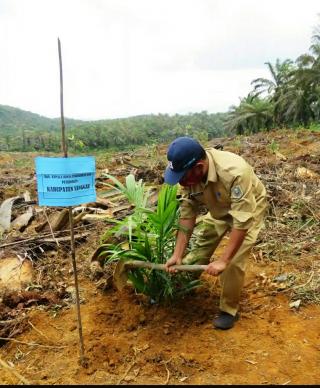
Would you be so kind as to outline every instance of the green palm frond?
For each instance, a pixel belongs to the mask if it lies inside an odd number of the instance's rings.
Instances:
[[[146,189],[141,179],[137,182],[133,174],[129,174],[125,179],[125,185],[121,183],[118,179],[111,175],[107,174],[102,175],[113,181],[114,185],[106,183],[110,187],[117,190],[125,195],[130,203],[137,207],[145,207],[149,197],[150,191]]]
[[[104,244],[101,256],[108,262],[121,259],[126,260],[132,259],[152,262],[157,263],[165,263],[171,256],[173,252],[175,243],[175,231],[178,230],[179,206],[179,202],[177,199],[177,186],[172,186],[163,184],[158,194],[158,201],[155,209],[146,208],[147,202],[139,202],[144,206],[136,206],[133,213],[120,222],[119,221],[109,234],[109,236],[121,236],[125,241],[119,244]],[[137,292],[143,293],[156,301],[170,299],[176,296],[182,296],[188,292],[196,286],[189,274],[180,273],[177,277],[162,271],[137,268],[129,271],[129,278]],[[143,197],[140,191],[144,184],[140,181],[138,183],[131,177],[126,177],[126,185],[123,185],[113,177],[108,176],[120,191],[127,193],[127,197],[133,199],[137,205],[139,203],[136,197]],[[135,195],[135,189],[139,194]],[[123,248],[126,242],[127,247]]]

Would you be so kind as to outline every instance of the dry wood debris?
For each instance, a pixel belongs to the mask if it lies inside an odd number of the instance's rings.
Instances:
[[[215,139],[212,145],[221,143],[225,150],[238,153],[248,160],[267,188],[269,203],[266,225],[253,252],[253,256],[256,261],[269,260],[292,264],[292,272],[280,271],[271,278],[264,274],[257,274],[256,283],[252,286],[265,292],[286,292],[294,309],[305,303],[320,303],[320,268],[319,264],[320,244],[320,134],[311,134],[307,143],[300,143],[298,134],[296,141],[296,150],[285,149],[286,135],[274,133],[269,136],[260,133],[254,137]],[[24,311],[34,305],[43,304],[58,309],[72,302],[72,291],[65,278],[70,272],[69,258],[70,244],[70,235],[67,210],[63,208],[39,208],[36,201],[34,176],[30,175],[21,181],[20,177],[6,174],[1,179],[1,184],[11,190],[0,192],[0,260],[14,258],[19,263],[31,263],[34,272],[31,282],[23,285],[19,291],[13,290],[16,300],[20,300],[17,304],[9,303],[8,289],[0,295],[0,338],[12,338],[24,329],[26,323]],[[77,249],[92,238],[92,233],[103,232],[114,218],[121,219],[131,212],[132,208],[122,194],[105,186],[108,181],[102,174],[109,171],[120,180],[131,173],[148,184],[158,185],[162,183],[165,166],[165,148],[161,149],[149,149],[151,163],[146,164],[146,155],[142,150],[116,154],[108,165],[104,164],[97,174],[96,187],[99,193],[96,202],[81,205],[73,208]],[[88,274],[98,287],[102,289],[108,287],[111,274],[106,274],[92,262],[87,266]],[[29,191],[17,196],[13,189],[15,184],[23,184]],[[270,143],[270,139],[281,144],[280,151],[274,152],[268,148]],[[93,250],[99,246],[98,238],[94,243]],[[156,191],[151,200],[156,203]],[[80,262],[80,269],[86,267]],[[173,363],[169,368],[172,373]],[[91,249],[88,258],[93,254]]]

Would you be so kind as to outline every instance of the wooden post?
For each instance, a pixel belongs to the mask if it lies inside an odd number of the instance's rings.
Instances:
[[[60,40],[58,37],[58,45],[59,59],[60,79],[60,114],[61,120],[62,140],[62,148],[64,155],[64,157],[68,157],[67,150],[67,148],[65,136],[65,127],[64,116],[63,97],[63,79],[62,62],[61,47]]]
[[[76,295],[77,320],[78,326],[80,345],[80,364],[85,367],[87,366],[87,361],[84,355],[84,344],[83,339],[81,318],[80,307],[80,302],[78,280],[77,270],[76,263],[75,246],[74,231],[74,224],[73,219],[72,206],[69,206],[69,222],[70,226],[71,246],[71,252],[73,269],[75,285]],[[60,70],[60,103],[61,119],[62,141],[62,148],[64,157],[68,158],[68,153],[65,135],[64,111],[63,106],[63,83],[62,60],[60,39],[58,37],[59,66]]]

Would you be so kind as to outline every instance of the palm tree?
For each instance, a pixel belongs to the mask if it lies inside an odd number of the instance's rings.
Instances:
[[[269,62],[264,63],[268,66],[268,68],[271,74],[271,80],[264,78],[257,78],[250,83],[255,87],[253,93],[258,96],[262,94],[267,92],[269,96],[277,93],[278,89],[282,87],[288,80],[292,74],[292,70],[294,69],[292,60],[287,59],[281,63],[278,58],[274,66]]]
[[[239,107],[231,106],[225,125],[226,130],[231,132],[235,132],[238,134],[251,133],[255,133],[263,128],[270,129],[273,123],[273,103],[268,98],[262,99],[249,93],[246,98],[241,99]]]
[[[282,118],[286,123],[293,124],[298,123],[307,126],[313,121],[320,119],[320,37],[319,33],[312,36],[313,43],[310,48],[311,53],[304,54],[299,56],[296,61],[297,67],[292,73],[292,77],[288,81],[286,87],[282,92],[280,97],[277,102],[276,106]]]

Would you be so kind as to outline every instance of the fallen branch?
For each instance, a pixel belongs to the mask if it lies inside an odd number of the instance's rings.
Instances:
[[[48,340],[52,342],[49,338],[38,329],[33,325],[31,321],[28,321],[29,324],[35,331]]]
[[[305,284],[304,282],[304,284],[291,287],[290,289],[296,289],[304,287],[310,283],[314,275],[314,271],[313,270],[309,278]]]
[[[125,373],[122,378],[121,377],[117,383],[118,386],[126,377],[134,365],[135,365],[136,361],[135,359],[129,366],[125,372]]]
[[[25,318],[25,317],[21,318],[11,319],[6,320],[2,320],[0,321],[0,325],[5,325],[17,323],[21,323]]]
[[[8,370],[24,384],[27,385],[34,385],[30,382],[19,373],[16,371],[11,367],[4,361],[0,358],[0,365],[7,370]]]
[[[165,383],[164,381],[164,385],[167,385],[169,381],[170,377],[170,372],[167,366],[167,364],[169,361],[165,362],[164,361],[164,365],[166,369],[167,373],[167,377]]]
[[[122,161],[123,163],[128,165],[134,168],[139,169],[143,168],[144,167],[137,166],[126,160],[122,159]]]
[[[43,243],[50,243],[63,242],[70,241],[71,237],[69,236],[64,236],[66,237],[48,238],[44,239],[40,242]],[[91,233],[88,232],[84,232],[84,233],[76,235],[74,235],[74,239],[80,239],[86,237]]]
[[[47,222],[49,226],[52,237],[56,240],[57,247],[59,248],[59,243],[56,239],[51,225],[49,218],[46,211],[46,207],[45,206],[43,210],[47,221]]]
[[[0,248],[3,248],[16,245],[22,244],[24,243],[35,242],[39,240],[45,241],[43,239],[46,237],[52,236],[52,234],[51,233],[47,233],[39,236],[33,237],[27,239],[23,239],[13,242],[5,244],[0,245]],[[47,239],[46,242],[56,242],[55,240],[61,241],[61,238],[56,238],[54,239]],[[70,232],[69,228],[68,230],[61,231],[58,233],[65,233]],[[84,233],[86,237],[89,233]],[[68,240],[70,240],[70,237],[68,237]],[[81,235],[76,235],[79,236]]]
[[[0,340],[9,341],[10,341],[21,344],[29,346],[38,346],[44,348],[55,348],[59,349],[67,347],[68,346],[58,346],[44,345],[36,343],[30,343],[22,341],[21,341],[11,338],[0,337]]]

